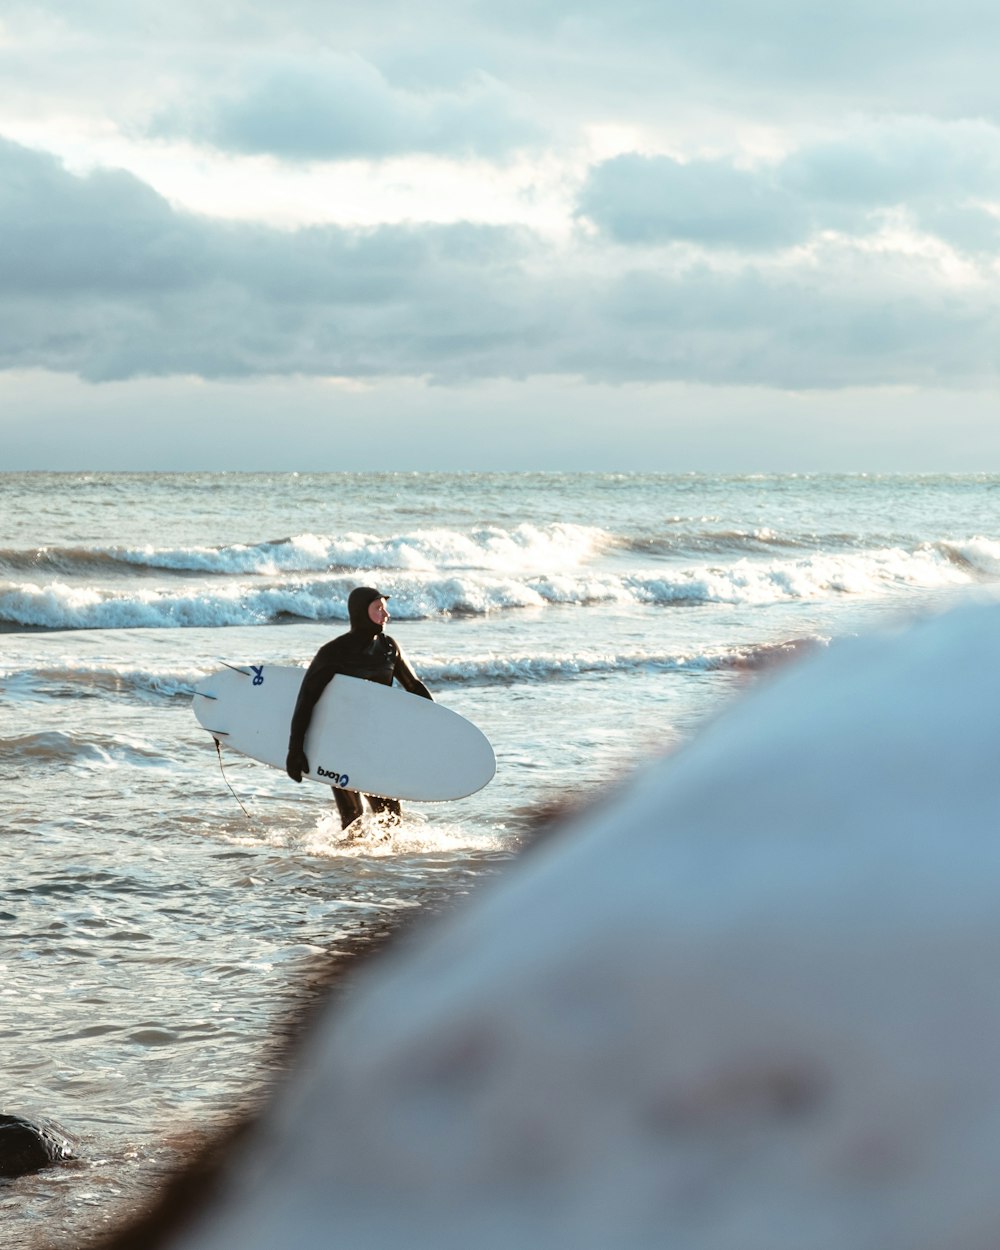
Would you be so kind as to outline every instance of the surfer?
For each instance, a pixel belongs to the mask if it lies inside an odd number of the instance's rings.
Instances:
[[[304,741],[314,707],[328,684],[336,674],[342,674],[391,686],[395,678],[409,692],[431,699],[430,693],[413,672],[394,639],[384,632],[384,627],[391,617],[385,603],[389,596],[372,587],[358,587],[351,591],[348,600],[350,630],[321,646],[304,675],[291,723],[286,770],[292,780],[300,782],[309,765],[304,749]],[[332,787],[344,830],[363,814],[362,795],[356,792]],[[399,800],[366,794],[373,812],[399,821],[401,814]]]

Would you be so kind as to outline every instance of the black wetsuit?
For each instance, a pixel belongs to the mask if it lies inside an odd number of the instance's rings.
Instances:
[[[288,755],[286,767],[290,777],[298,782],[309,767],[304,751],[304,739],[316,703],[334,675],[343,674],[391,686],[396,679],[409,692],[431,699],[431,695],[409,666],[395,641],[370,619],[368,612],[371,603],[385,596],[373,588],[361,587],[351,592],[348,602],[351,630],[327,643],[319,649],[304,676],[291,722]],[[363,808],[360,794],[334,787],[333,791],[344,828],[362,814]],[[398,800],[367,796],[374,811],[400,815]]]

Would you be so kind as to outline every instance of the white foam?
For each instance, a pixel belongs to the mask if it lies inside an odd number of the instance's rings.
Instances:
[[[401,823],[394,823],[367,812],[349,837],[342,830],[338,816],[334,812],[320,819],[313,829],[300,838],[298,846],[309,854],[336,859],[394,858],[403,855],[447,855],[505,849],[503,829],[477,830],[458,824],[441,823],[412,808],[407,808]]]

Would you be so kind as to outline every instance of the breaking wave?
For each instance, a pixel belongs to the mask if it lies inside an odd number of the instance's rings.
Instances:
[[[798,558],[687,564],[632,572],[582,568],[569,559],[559,570],[536,572],[521,568],[515,576],[483,570],[409,570],[392,576],[392,615],[404,621],[448,616],[482,616],[511,609],[626,604],[667,607],[706,604],[756,605],[825,599],[845,595],[882,595],[894,591],[969,586],[1000,575],[1000,543],[972,538],[964,542],[926,543],[910,551],[898,547],[849,553],[816,553]],[[63,581],[0,581],[0,626],[52,630],[211,627],[259,625],[285,621],[344,621],[347,592],[358,581],[357,572],[308,578],[215,580],[151,586],[139,583],[84,585]]]
[[[0,549],[0,571],[69,577],[136,573],[277,576],[282,574],[369,570],[427,571],[472,569],[536,571],[580,563],[613,541],[603,530],[594,527],[559,523],[542,527],[524,524],[508,529],[486,526],[467,533],[448,529],[430,529],[384,538],[362,533],[350,533],[334,538],[308,533],[256,543],[207,547],[189,546],[173,548],[151,546],[42,547],[32,550]]]
[[[809,637],[759,645],[677,653],[584,651],[569,655],[524,653],[520,655],[486,656],[449,663],[423,662],[420,666],[421,676],[431,684],[504,685],[565,680],[590,676],[676,672],[758,671],[791,659],[804,652],[827,643],[826,639]]]
[[[352,532],[335,538],[308,533],[256,543],[201,547],[107,546],[45,547],[24,550],[0,547],[0,575],[73,578],[156,576],[236,576],[272,578],[288,575],[386,571],[427,574],[476,571],[521,576],[579,568],[604,553],[617,550],[650,558],[686,562],[715,555],[725,560],[800,552],[839,553],[848,561],[874,551],[870,535],[863,550],[856,534],[789,534],[764,527],[753,530],[686,529],[647,536],[616,535],[598,527],[559,523],[546,526],[525,524],[510,528],[486,526],[467,532],[449,529],[426,529],[388,537]],[[1000,569],[1000,545],[985,538],[925,543],[909,554],[931,553],[992,575]],[[884,550],[894,549],[887,539]]]
[[[783,661],[827,642],[819,637],[805,637],[774,643],[684,652],[580,650],[569,654],[548,651],[474,655],[452,660],[413,656],[421,676],[434,690],[454,686],[503,686],[564,681],[592,676],[679,672],[755,671]],[[184,671],[173,669],[162,672],[82,664],[0,672],[0,690],[6,699],[28,702],[76,698],[106,699],[145,702],[190,698],[194,684],[214,666]],[[64,757],[73,754],[61,734],[30,735],[6,745],[9,751]],[[269,655],[232,656],[234,662],[270,661]]]

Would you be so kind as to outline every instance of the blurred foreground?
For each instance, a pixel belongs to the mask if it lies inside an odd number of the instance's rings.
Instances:
[[[671,1247],[699,1250],[994,1250],[1000,1242],[1000,1204],[995,1177],[1000,1121],[1000,607],[976,605],[938,616],[906,630],[837,643],[772,675],[738,699],[688,747],[648,768],[609,800],[567,821],[548,841],[415,941],[376,961],[346,1003],[329,1012],[304,1048],[294,1075],[262,1116],[202,1215],[168,1245],[177,1250],[281,1250],[290,1246],[433,1249]],[[154,1218],[142,1244],[156,1245]]]

